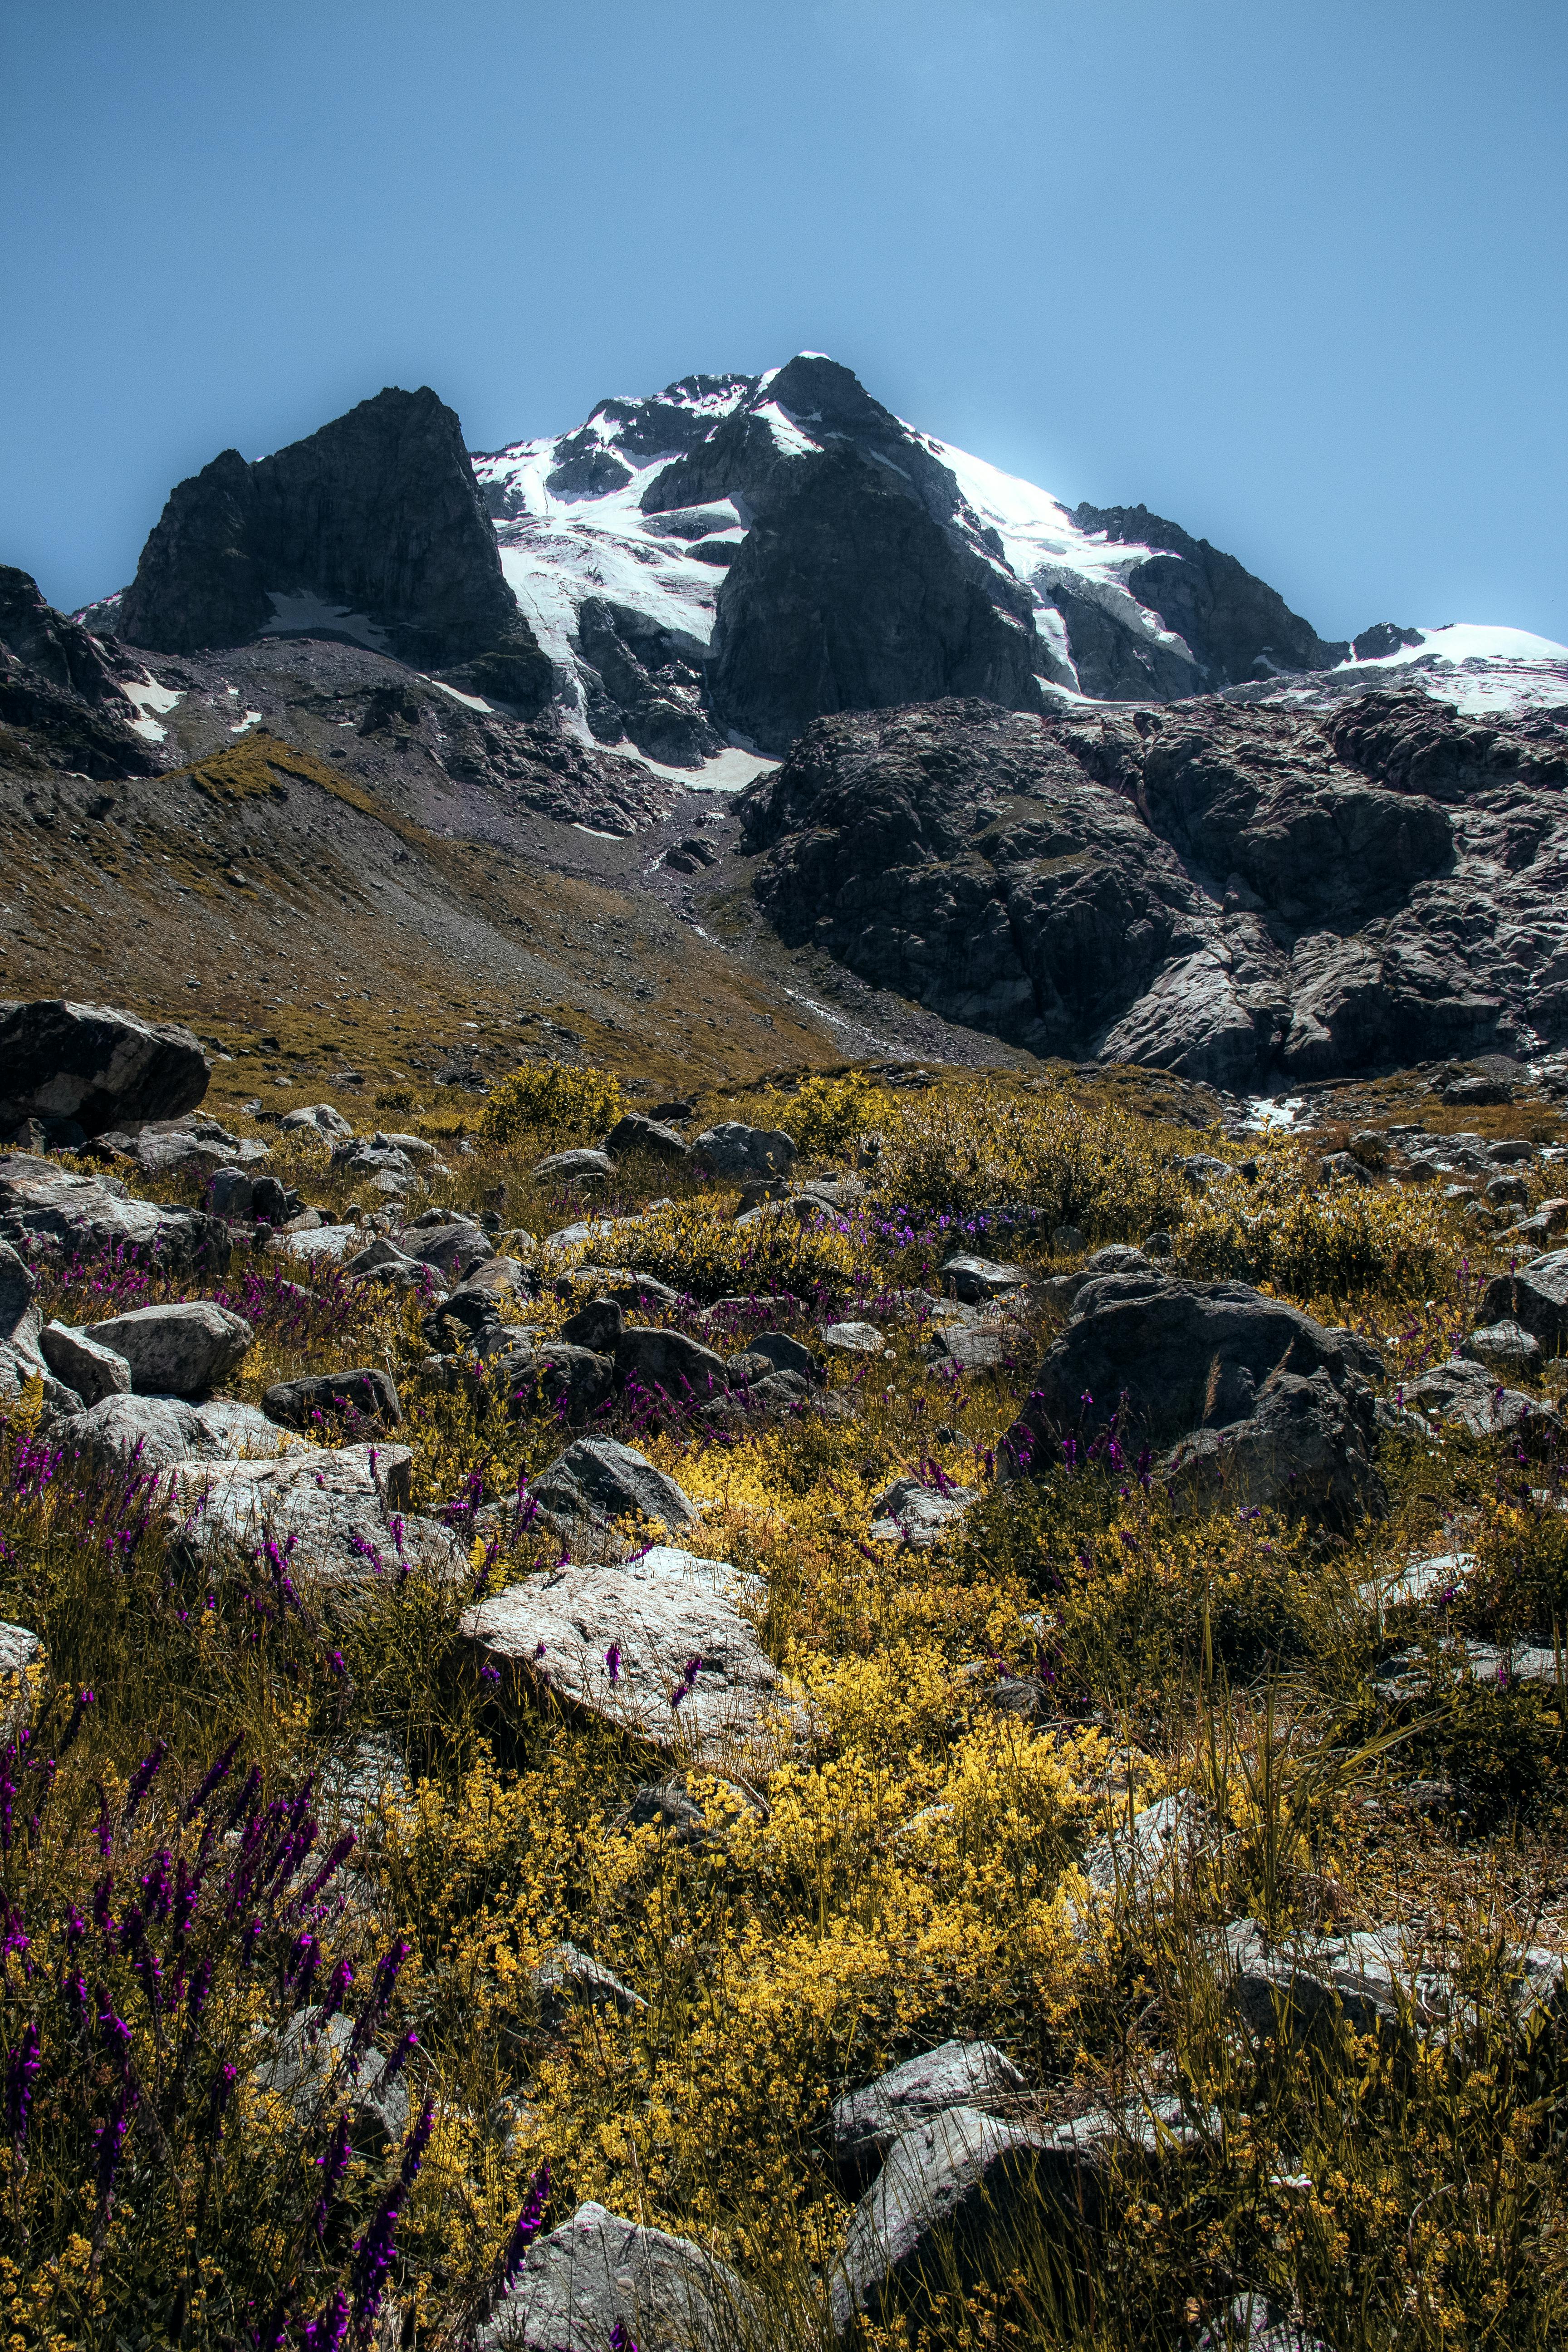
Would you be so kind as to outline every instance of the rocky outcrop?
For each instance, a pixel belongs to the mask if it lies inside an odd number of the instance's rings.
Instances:
[[[1290,611],[1278,593],[1244,568],[1237,560],[1142,507],[1100,509],[1081,503],[1073,513],[1079,529],[1153,551],[1125,574],[1125,585],[1136,601],[1158,613],[1166,629],[1180,635],[1197,662],[1199,686],[1219,687],[1287,672],[1323,670],[1345,659],[1352,649],[1347,642],[1322,642],[1306,621]],[[1102,677],[1103,656],[1081,646],[1068,613],[1068,633],[1081,688],[1091,696],[1117,692],[1121,688]]]
[[[84,625],[48,605],[31,576],[15,566],[0,564],[0,648],[41,684],[74,698],[126,726],[134,719],[134,705],[125,697],[114,656]]]
[[[0,1003],[0,1135],[26,1119],[74,1124],[81,1137],[96,1136],[123,1122],[171,1118],[194,1108],[205,1096],[211,1070],[195,1034],[179,1024],[151,1023],[124,1009],[58,1000]]]
[[[119,607],[119,632],[130,643],[175,654],[242,643],[278,624],[277,598],[310,598],[350,617],[405,659],[426,668],[465,665],[476,687],[531,713],[550,693],[551,671],[505,583],[493,530],[479,497],[456,415],[427,387],[413,394],[389,388],[306,438],[251,465],[231,448],[173,491]]]
[[[1500,1050],[1528,1055],[1568,1036],[1568,930],[1561,879],[1568,866],[1568,722],[1547,717],[1501,729],[1473,725],[1422,695],[1361,695],[1329,713],[1204,699],[1160,712],[1028,714],[957,699],[818,721],[742,803],[743,846],[763,855],[754,894],[787,943],[826,949],[867,981],[1040,1055],[1141,1062],[1234,1089]]]
[[[797,468],[767,498],[721,587],[707,682],[716,717],[767,751],[783,755],[813,719],[829,711],[874,709],[953,694],[982,695],[1009,709],[1038,708],[1037,646],[1028,593],[1008,576],[985,564],[942,528],[900,477],[847,444],[833,444],[808,467]]]
[[[474,2336],[479,2352],[598,2352],[612,2345],[643,2352],[721,2352],[755,2323],[751,2299],[738,2276],[690,2240],[623,2219],[595,2202],[582,2204],[569,2221],[529,2246],[515,2280]]]
[[[1079,1290],[1070,1319],[1035,1374],[1027,1406],[1007,1433],[998,1457],[1005,1476],[1028,1475],[1114,1441],[1125,1458],[1148,1448],[1166,1481],[1209,1490],[1217,1485],[1239,1506],[1272,1505],[1343,1528],[1384,1500],[1373,1462],[1374,1401],[1367,1375],[1376,1365],[1370,1347],[1238,1282],[1176,1282],[1152,1272],[1100,1276]]]

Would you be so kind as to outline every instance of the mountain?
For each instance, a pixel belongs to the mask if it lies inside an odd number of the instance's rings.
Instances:
[[[420,667],[465,666],[469,678],[532,715],[549,696],[550,671],[505,586],[495,542],[478,495],[457,416],[426,388],[411,394],[389,388],[302,441],[249,465],[232,448],[174,489],[114,618],[118,634],[133,645],[169,653],[187,653],[323,624]]]
[[[1073,509],[902,422],[832,360],[805,353],[764,375],[688,376],[651,398],[606,400],[573,432],[469,458],[457,416],[430,392],[384,391],[307,438],[250,464],[231,449],[173,492],[128,589],[72,618],[52,613],[25,573],[0,572],[0,849],[26,877],[7,970],[31,993],[70,987],[88,924],[96,981],[169,1013],[197,994],[237,1056],[278,1052],[292,1018],[316,1041],[358,969],[374,972],[451,1064],[481,1076],[520,1051],[579,1050],[645,1074],[912,1050],[936,1058],[1131,1060],[1237,1093],[1460,1055],[1552,1055],[1567,1045],[1568,652],[1517,631],[1374,624],[1348,644],[1326,641],[1237,559],[1142,506]],[[405,1021],[384,1031],[383,1054],[416,1066]],[[479,1014],[479,1039],[449,1034],[459,1003]]]

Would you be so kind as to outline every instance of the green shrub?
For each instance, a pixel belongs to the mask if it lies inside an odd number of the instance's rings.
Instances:
[[[808,1161],[841,1156],[861,1138],[886,1126],[895,1114],[895,1103],[888,1092],[860,1073],[853,1072],[840,1077],[816,1076],[805,1079],[792,1095],[767,1093],[754,1111],[759,1123],[779,1129],[792,1137],[802,1158]]]
[[[479,1121],[479,1134],[487,1140],[507,1143],[531,1130],[563,1139],[601,1134],[620,1116],[622,1105],[618,1079],[595,1068],[576,1068],[552,1063],[523,1067],[493,1087]]]

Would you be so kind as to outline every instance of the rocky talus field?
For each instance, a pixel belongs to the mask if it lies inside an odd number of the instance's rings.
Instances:
[[[476,1093],[417,1087],[371,1119],[347,1087],[283,1109],[217,1103],[196,1037],[123,1008],[28,999],[0,1010],[0,1565],[5,2141],[0,2293],[15,2345],[699,2347],[1550,2346],[1563,2341],[1568,1572],[1562,1373],[1568,1341],[1568,1174],[1560,1112],[1498,1074],[1325,1092],[1289,1127],[1226,1128],[1210,1101],[1090,1076],[851,1069],[631,1103],[612,1070],[540,1060]]]

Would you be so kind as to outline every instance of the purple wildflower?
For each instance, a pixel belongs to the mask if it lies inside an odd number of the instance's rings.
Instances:
[[[215,1761],[193,1795],[182,1810],[182,1820],[188,1822],[203,1811],[211,1798],[228,1775],[242,1744],[242,1738],[237,1736]]]
[[[548,2159],[531,2179],[526,2197],[501,2255],[499,2293],[503,2294],[510,2291],[528,2248],[540,2232],[548,2200],[551,2176]]]
[[[27,2021],[17,2046],[7,2053],[5,2077],[6,2120],[13,2148],[19,2153],[26,2133],[33,2088],[41,2066],[39,2035],[35,2023]]]
[[[315,2226],[318,2236],[324,2235],[330,2217],[331,2204],[346,2175],[353,2153],[350,2134],[349,2112],[345,2107],[337,2116],[324,2155],[314,2160],[321,2170],[321,2191],[315,2214]]]
[[[122,1814],[122,1825],[129,1825],[162,1767],[168,1751],[168,1741],[159,1738],[132,1777]]]
[[[613,1641],[605,1654],[605,1664],[611,1686],[616,1686],[619,1682],[622,1662],[622,1652],[618,1643]]]

